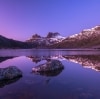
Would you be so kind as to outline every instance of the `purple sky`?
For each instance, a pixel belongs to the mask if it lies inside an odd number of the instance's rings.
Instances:
[[[83,30],[81,29],[91,28],[95,26],[100,24],[100,0],[0,0],[0,35],[2,35],[11,38],[24,41],[25,40],[29,38],[34,34],[37,33],[41,35],[42,36],[47,36],[45,35],[49,32],[58,32],[63,36],[68,36],[77,33],[78,33]]]

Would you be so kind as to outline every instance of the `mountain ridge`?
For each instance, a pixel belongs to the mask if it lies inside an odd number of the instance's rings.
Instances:
[[[26,42],[31,43],[32,43],[35,44],[33,43],[37,44],[37,48],[47,48],[49,44],[50,45],[52,45],[60,42],[66,37],[61,36],[60,33],[56,32],[49,32],[46,37],[41,37],[40,35],[36,34],[33,35],[30,39],[26,40]]]
[[[12,49],[19,48],[31,48],[33,46],[31,44],[24,42],[11,39],[5,37],[1,35],[0,36],[0,48],[6,48],[4,49],[9,48],[14,48]]]
[[[0,48],[28,48],[26,49],[31,48],[43,48],[58,49],[72,49],[87,48],[99,48],[100,50],[100,25],[96,26],[90,29],[86,29],[82,30],[79,34],[75,34],[68,37],[64,37],[59,34],[61,33],[55,32],[49,32],[46,37],[43,37],[38,34],[33,34],[32,37],[24,42],[20,41],[7,38],[1,35],[0,36]]]
[[[88,29],[83,30],[81,33],[77,34],[67,37],[61,42],[57,44],[55,44],[52,46],[49,47],[54,48],[100,48],[100,38],[99,40],[100,36],[100,26],[95,26],[94,28]]]

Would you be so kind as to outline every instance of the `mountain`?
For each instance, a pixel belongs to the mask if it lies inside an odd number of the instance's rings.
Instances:
[[[93,27],[95,28],[87,29],[83,30],[81,33],[70,36],[65,38],[65,39],[58,43],[51,46],[49,47],[52,48],[100,48],[100,26],[99,25],[97,26]]]
[[[36,44],[38,48],[47,48],[48,45],[52,45],[60,42],[66,38],[64,37],[63,37],[59,34],[61,33],[56,32],[52,33],[54,32],[49,32],[46,37],[41,37],[40,35],[36,34],[33,35],[30,39],[26,40],[26,42]]]
[[[0,48],[32,48],[33,45],[28,43],[15,40],[11,39],[9,39],[1,35],[0,36]]]
[[[0,48],[51,48],[58,49],[63,48],[67,49],[80,48],[96,48],[100,49],[100,25],[96,26],[95,27],[90,29],[86,29],[82,31],[78,34],[73,35],[68,37],[64,37],[59,34],[61,33],[55,32],[49,32],[46,37],[43,37],[37,34],[32,35],[32,37],[24,42],[19,41],[11,39],[9,39],[5,37],[0,35]]]
[[[47,38],[55,38],[61,35],[59,34],[61,33],[56,32],[54,33],[50,32],[47,34]]]

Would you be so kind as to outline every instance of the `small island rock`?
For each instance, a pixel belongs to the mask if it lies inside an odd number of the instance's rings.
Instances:
[[[22,74],[21,70],[20,70],[15,66],[10,66],[6,68],[0,68],[0,80],[9,80],[22,76]]]
[[[52,60],[48,62],[46,62],[46,63],[32,68],[32,71],[35,72],[46,72],[55,71],[61,69],[65,68],[64,67],[61,61],[57,60]]]

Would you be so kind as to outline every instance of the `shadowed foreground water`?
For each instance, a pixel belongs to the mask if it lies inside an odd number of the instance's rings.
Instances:
[[[11,80],[12,81],[0,81],[0,99],[100,99],[100,53],[99,51],[80,51],[54,50],[50,51],[52,50],[2,50],[0,53],[0,68],[4,68],[10,66],[17,66],[23,73],[23,77]],[[41,74],[42,73],[36,73],[32,72],[32,67],[40,65],[52,59],[56,59],[60,60],[63,64],[64,65],[64,69],[63,70],[59,70],[54,72]]]

